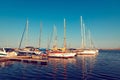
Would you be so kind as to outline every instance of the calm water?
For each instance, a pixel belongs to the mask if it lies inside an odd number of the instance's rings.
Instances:
[[[32,63],[16,62],[12,61],[14,62],[9,61],[5,62],[0,62],[0,80],[120,80],[120,51],[100,51],[98,55],[95,56],[91,55],[87,56],[81,55],[76,56],[75,58],[65,59],[49,58],[49,61],[47,65],[43,65]]]

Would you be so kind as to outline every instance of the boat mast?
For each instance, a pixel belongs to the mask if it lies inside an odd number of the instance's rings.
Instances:
[[[83,49],[85,49],[86,45],[86,43],[85,45],[86,39],[85,28],[85,24],[83,22]]]
[[[26,27],[26,46],[28,46],[28,20],[27,18]]]
[[[47,45],[47,49],[49,49],[50,45],[50,36],[48,35]]]
[[[27,36],[28,36],[28,31],[27,33],[28,29],[28,18],[27,21],[22,35],[19,46],[19,50],[21,47],[21,46],[25,33],[25,31]],[[28,37],[26,37],[26,42],[29,42],[27,40]],[[26,44],[27,47],[27,43]]]
[[[64,47],[66,50],[66,22],[64,17]]]
[[[89,35],[90,45],[90,49],[94,49],[95,47],[92,39],[90,29],[89,31]]]
[[[40,49],[41,45],[41,39],[42,27],[42,22],[40,22],[40,31],[39,40],[39,44],[38,46]]]
[[[81,25],[81,37],[82,39],[81,44],[81,48],[84,49],[84,45],[83,32],[83,25],[82,20],[82,16],[80,16],[81,21],[80,19],[81,23],[80,21]]]
[[[51,42],[53,34],[53,30],[51,33],[47,33],[49,34],[48,37],[48,42],[47,47],[49,50]]]
[[[54,44],[53,48],[57,48],[57,30],[55,24],[54,25]]]

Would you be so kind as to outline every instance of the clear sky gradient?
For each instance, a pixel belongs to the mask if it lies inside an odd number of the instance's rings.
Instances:
[[[0,0],[0,47],[4,47],[8,46],[13,47],[17,47],[20,42],[21,37],[26,23],[26,19],[28,19],[29,23],[29,45],[36,47],[38,47],[38,41],[40,29],[40,22],[42,22],[42,36],[41,47],[47,47],[48,43],[48,38],[53,31],[53,25],[55,24],[57,28],[58,42],[58,46],[62,48],[63,42],[63,22],[64,18],[66,19],[67,35],[67,43],[68,47],[80,48],[81,42],[80,22],[80,16],[83,16],[83,19],[87,28],[90,29],[94,43],[97,48],[120,48],[120,0]],[[22,46],[25,46],[25,39],[22,44]],[[52,42],[51,45],[52,47]]]

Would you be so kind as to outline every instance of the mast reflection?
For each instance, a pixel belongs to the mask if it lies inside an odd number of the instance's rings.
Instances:
[[[78,55],[77,58],[77,65],[80,70],[81,70],[81,73],[82,77],[81,75],[82,80],[86,80],[90,78],[91,77],[90,74],[91,74],[95,64],[97,55]]]
[[[3,61],[5,62],[0,62],[0,67],[3,68],[7,66],[10,66],[15,63],[12,61]]]
[[[71,65],[75,65],[76,63],[76,59],[74,58],[67,58],[69,59],[61,58],[49,58],[49,62],[53,67],[53,74],[54,72],[53,76],[54,80],[57,80],[55,79],[59,77],[57,76],[60,76],[64,78],[64,80],[67,80],[67,72],[68,64],[70,66]]]

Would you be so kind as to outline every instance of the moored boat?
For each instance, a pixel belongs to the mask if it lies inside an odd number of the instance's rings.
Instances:
[[[93,54],[93,55],[98,53],[100,51],[94,47],[93,42],[91,38],[91,35],[89,30],[88,32],[88,36],[87,37],[89,38],[88,42],[89,40],[89,48],[87,50],[86,44],[86,33],[85,24],[83,24],[82,16],[80,17],[81,19],[81,33],[82,43],[82,47],[81,51],[79,51],[77,52],[78,56],[80,54],[84,55],[83,54],[87,55],[85,54],[91,54],[89,55]]]
[[[11,48],[0,48],[0,57],[10,57],[17,56],[17,52],[13,51],[15,50]]]
[[[75,56],[77,54],[75,53],[74,53],[70,52],[72,53],[68,52],[50,52],[49,54],[48,52],[48,57],[59,58],[71,58]]]
[[[66,47],[66,31],[65,18],[64,21],[64,47],[60,49],[62,50],[58,50],[56,45],[56,43],[53,48],[53,51],[49,51],[48,53],[48,57],[62,58],[70,58],[75,57],[76,53],[70,52]],[[55,35],[55,39],[56,40],[56,37]],[[55,43],[57,42],[55,41]]]
[[[81,51],[82,52],[77,52],[77,54],[84,55],[93,55],[98,53],[98,50],[93,49],[92,51],[92,49],[88,50],[90,49],[86,50],[88,49]]]

